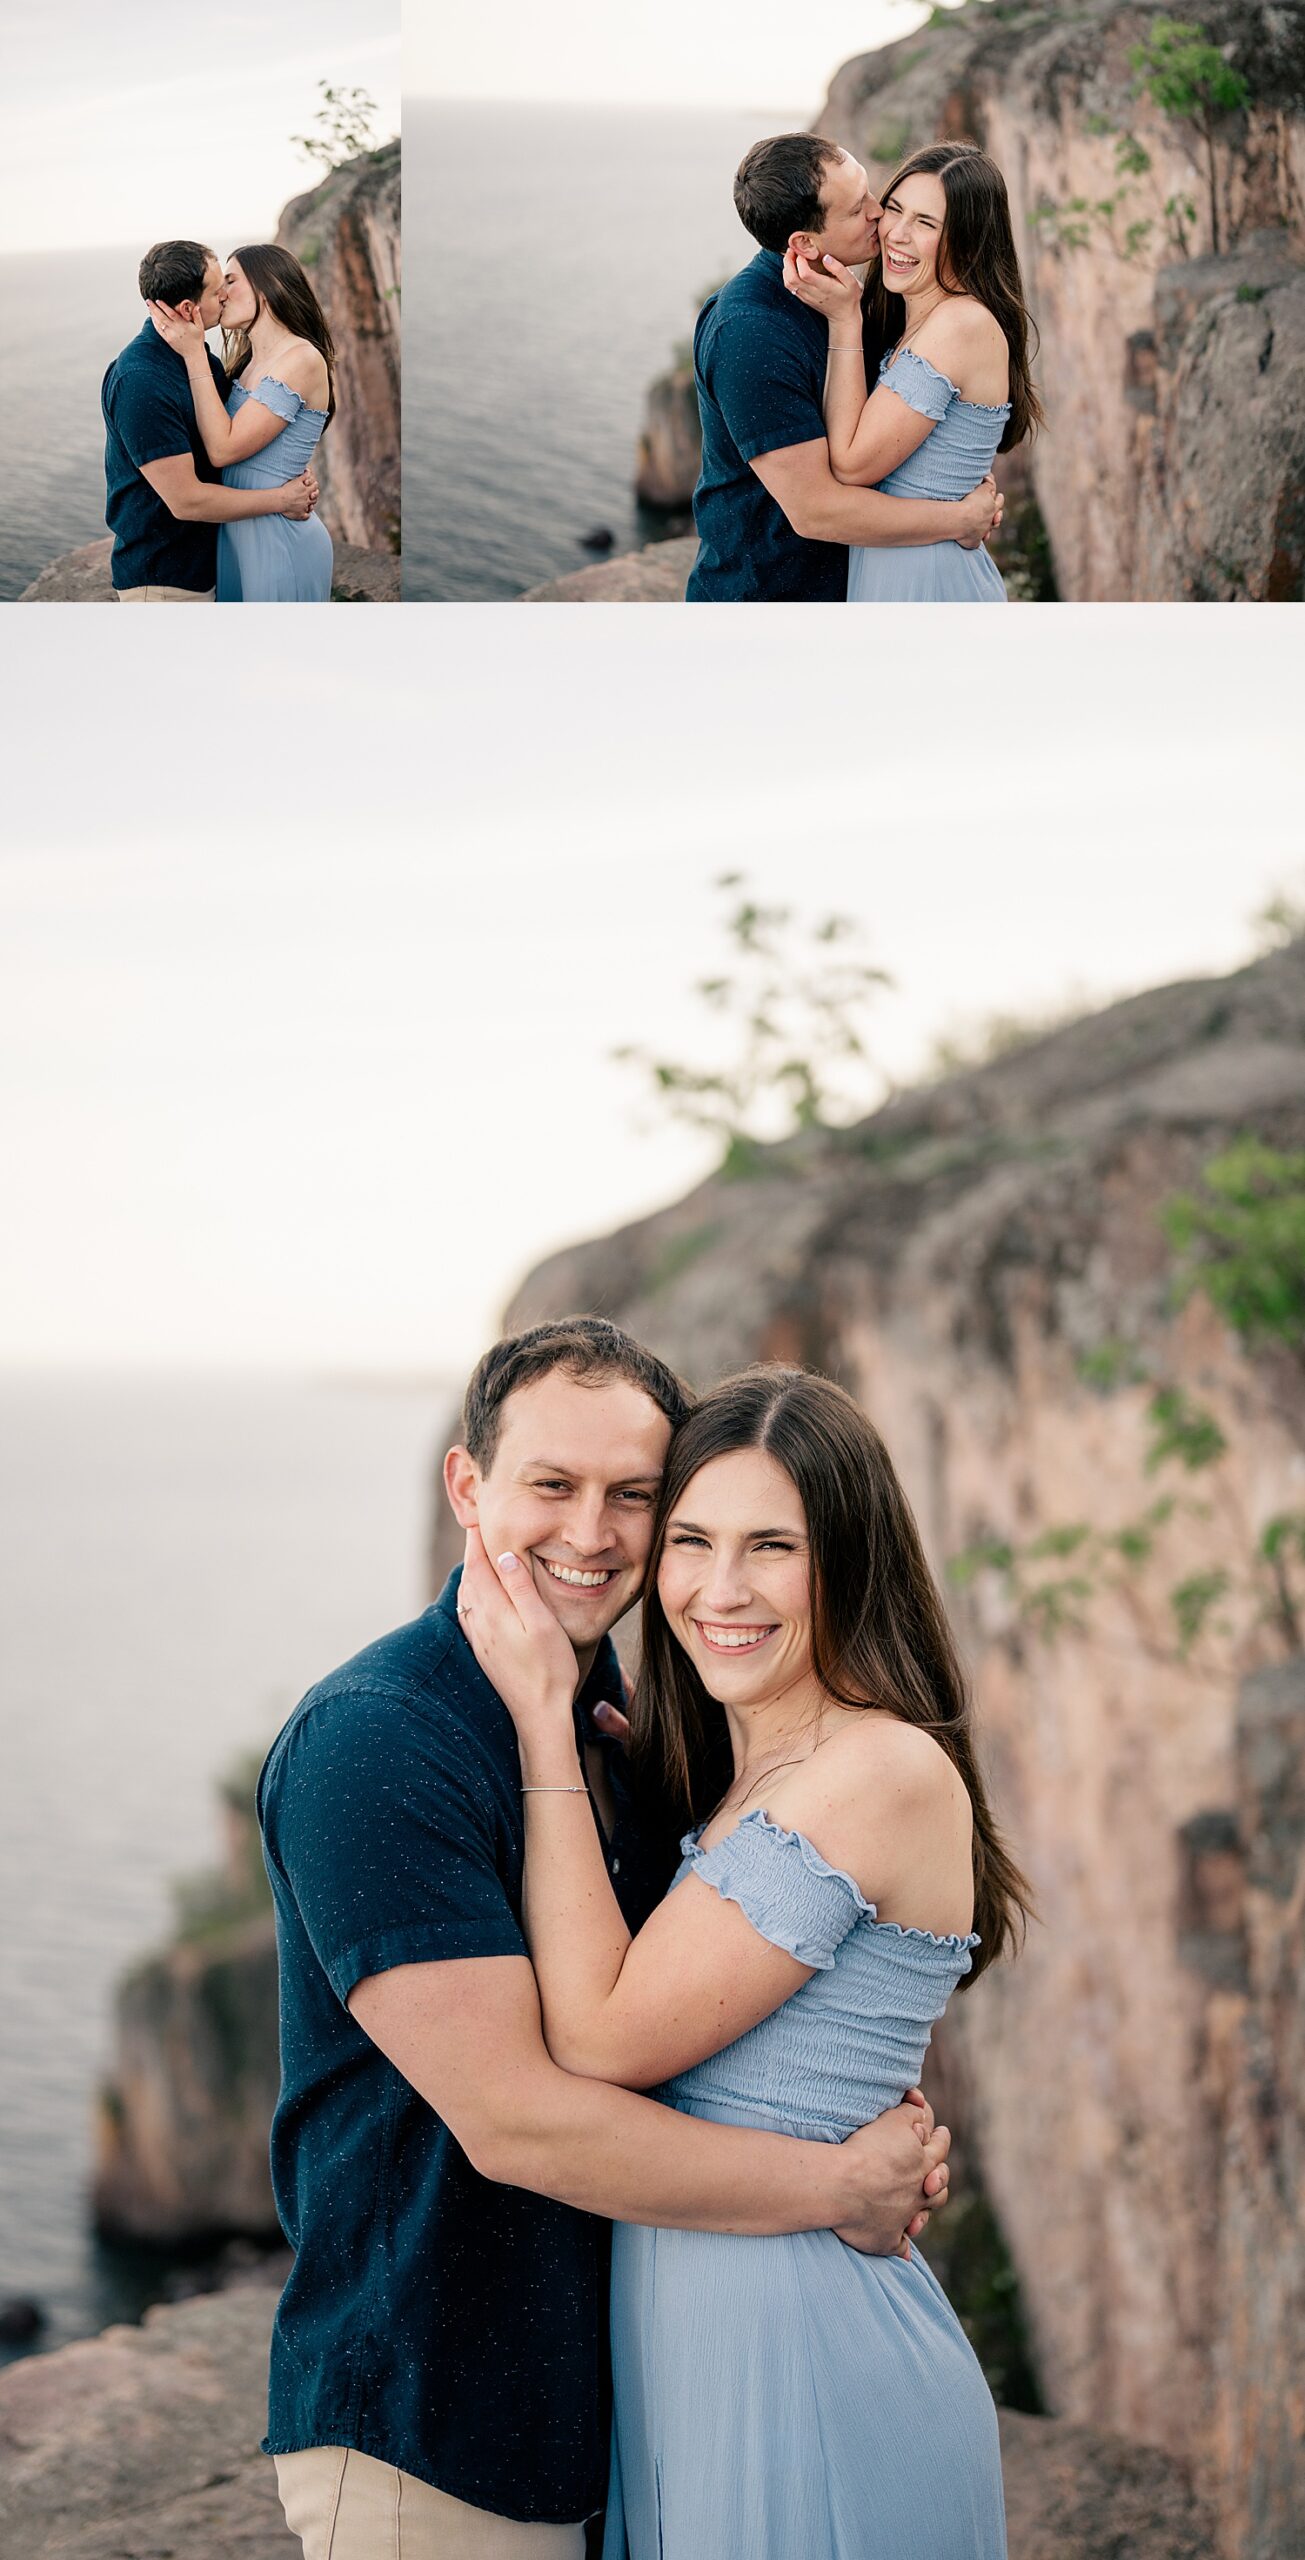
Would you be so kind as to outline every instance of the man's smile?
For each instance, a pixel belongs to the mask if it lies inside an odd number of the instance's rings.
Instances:
[[[617,1568],[593,1570],[568,1567],[540,1555],[537,1560],[552,1578],[568,1587],[584,1589],[604,1589],[616,1576]]]

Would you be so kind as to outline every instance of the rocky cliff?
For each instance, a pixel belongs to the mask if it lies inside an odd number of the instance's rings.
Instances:
[[[34,602],[114,603],[110,570],[112,537],[107,537],[60,556],[15,600]],[[334,544],[331,600],[345,602],[400,601],[400,573],[398,559],[389,552],[368,551],[337,539]]]
[[[1046,2403],[1059,2416],[1133,2436],[1197,2466],[1236,2560],[1278,2560],[1305,2549],[1299,2341],[1305,2267],[1300,2006],[1305,1688],[1254,1563],[1269,1521],[1300,1518],[1305,1458],[1305,1371],[1286,1346],[1255,1348],[1198,1293],[1179,1308],[1158,1207],[1240,1134],[1305,1151],[1305,944],[1226,979],[1163,988],[890,1104],[854,1130],[812,1134],[766,1154],[757,1179],[709,1182],[671,1209],[550,1260],[527,1281],[506,1317],[512,1326],[582,1307],[613,1313],[700,1383],[754,1357],[804,1360],[839,1375],[873,1414],[901,1466],[935,1564],[989,1557],[955,1585],[996,1798],[1037,1890],[1040,1916],[1021,1964],[987,1975],[947,2022],[970,2107],[962,2138],[977,2156],[1017,2267]],[[1208,1470],[1156,1456],[1157,1396],[1172,1419],[1200,1412],[1227,1445]],[[1183,1638],[1177,1589],[1220,1597],[1203,1636]],[[1009,1560],[1045,1544],[1021,1595]]]
[[[210,2560],[283,2560],[291,2548],[278,2504],[272,2463],[255,2450],[265,2423],[265,2378],[273,2302],[252,2290],[150,2313],[141,2329],[122,2328],[0,2373],[0,2505],[5,2517],[5,2560],[164,2560],[184,2550]],[[1210,2548],[1206,2521],[1179,2469],[1126,2443],[1034,2418],[1005,2415],[1001,2423],[1012,2560],[1118,2560],[1122,2552],[1146,2553],[1146,2560],[1203,2560]]]
[[[1281,0],[1202,0],[1198,18],[1249,88],[1246,109],[1215,119],[1213,188],[1196,128],[1137,96],[1129,56],[1156,14],[1130,0],[1075,0],[1073,7],[971,3],[908,37],[850,62],[838,73],[816,125],[857,152],[881,181],[910,148],[937,137],[979,141],[1007,174],[1029,298],[1043,337],[1039,373],[1050,421],[1032,462],[1061,594],[1068,600],[1286,600],[1305,596],[1305,21]],[[1126,167],[1129,135],[1150,165]]]
[[[180,1927],[174,1942],[132,1969],[117,1993],[112,2067],[97,2104],[93,2204],[97,2227],[113,2236],[145,2241],[159,2248],[208,2246],[234,2234],[269,2241],[279,2236],[270,2180],[267,2142],[279,2084],[277,1960],[272,1914],[252,1807],[254,1769],[235,1771],[222,1789],[226,1857],[220,1871],[182,1887]]]
[[[319,448],[323,516],[332,532],[367,550],[397,552],[400,547],[401,495],[400,322],[401,294],[400,144],[396,141],[332,170],[318,188],[291,201],[283,211],[277,241],[301,259],[325,311],[338,351],[337,414]]]

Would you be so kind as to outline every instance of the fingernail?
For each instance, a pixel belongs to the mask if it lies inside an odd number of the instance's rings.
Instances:
[[[507,1551],[498,1557],[497,1562],[500,1569],[508,1573],[518,1567],[518,1558],[513,1552]]]

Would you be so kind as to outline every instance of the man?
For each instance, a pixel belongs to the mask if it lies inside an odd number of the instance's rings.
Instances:
[[[273,2131],[273,2184],[296,2258],[273,2331],[269,2432],[285,2513],[309,2560],[463,2560],[580,2560],[584,2519],[602,2503],[606,2458],[607,2218],[752,2234],[832,2226],[853,2245],[887,2254],[946,2198],[948,2135],[907,2104],[839,2147],[708,2123],[556,2067],[546,2049],[521,1923],[524,1826],[515,1730],[458,1626],[456,1573],[434,1606],[311,1690],[273,1747],[259,1784],[259,1811],[276,1908],[282,1985],[283,2088]],[[605,1702],[621,1694],[609,1631],[640,1592],[665,1450],[688,1397],[669,1370],[612,1324],[585,1316],[499,1342],[475,1371],[444,1481],[458,1522],[521,1556],[577,1653],[576,1724],[611,1879],[633,1929],[665,1891],[674,1859],[635,1817]]]
[[[118,602],[213,602],[216,590],[216,529],[220,524],[259,515],[283,514],[302,521],[312,513],[320,490],[311,471],[279,488],[225,488],[203,445],[183,359],[165,343],[148,316],[140,332],[105,373],[101,397],[106,429],[106,520],[115,537],[110,573]],[[142,298],[172,304],[186,320],[198,317],[207,331],[218,324],[228,295],[214,252],[192,241],[158,243],[142,260],[138,280]],[[224,404],[228,393],[226,375],[210,351],[209,362]]]
[[[822,409],[829,332],[822,317],[789,294],[782,278],[787,249],[816,266],[827,253],[848,267],[864,265],[877,246],[882,208],[872,195],[865,170],[836,143],[806,133],[761,141],[745,156],[735,183],[735,204],[744,226],[760,245],[759,255],[704,305],[694,336],[695,367],[703,434],[703,465],[693,507],[701,546],[686,592],[689,601],[846,601],[849,545],[900,547],[951,539],[975,549],[1000,521],[1001,502],[990,477],[965,501],[938,503],[898,498],[838,483],[831,468]]]

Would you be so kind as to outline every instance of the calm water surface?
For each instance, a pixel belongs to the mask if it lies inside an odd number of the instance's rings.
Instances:
[[[691,333],[704,294],[755,253],[732,208],[732,176],[752,140],[806,123],[809,114],[424,104],[405,115],[405,595],[418,599],[501,599],[589,562],[584,534],[607,525],[625,550],[665,529],[636,508],[633,477],[646,388]]]
[[[113,1986],[124,1965],[168,1934],[171,1877],[215,1862],[214,1778],[243,1750],[265,1746],[311,1680],[423,1606],[430,1460],[453,1398],[441,1391],[262,1382],[0,1381],[0,1756],[0,1938],[7,1992],[0,2017],[4,2129],[0,2155],[0,2294],[34,2293],[50,2312],[47,2347],[139,2310],[161,2280],[94,2246],[84,2214],[93,2090],[107,2059]]]

